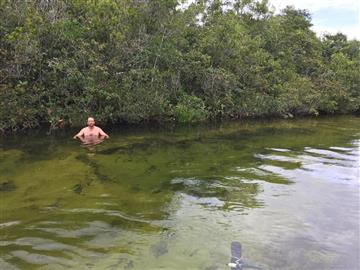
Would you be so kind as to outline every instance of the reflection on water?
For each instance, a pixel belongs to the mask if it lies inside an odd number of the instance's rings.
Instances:
[[[331,118],[268,122],[227,123],[219,126],[179,128],[174,130],[114,130],[110,141],[85,142],[86,148],[79,147],[69,134],[51,136],[33,135],[2,139],[0,151],[0,251],[0,269],[225,269],[230,257],[230,243],[235,240],[242,242],[244,258],[265,269],[359,269],[359,165],[360,119],[355,117]]]
[[[89,135],[87,136],[81,136],[77,137],[81,142],[81,146],[87,149],[92,152],[95,151],[96,151],[96,146],[101,143],[105,140],[105,137],[103,136],[97,136]]]

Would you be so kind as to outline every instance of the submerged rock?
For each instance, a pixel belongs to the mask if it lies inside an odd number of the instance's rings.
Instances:
[[[124,269],[128,270],[126,269],[130,269],[134,268],[134,264],[132,260],[131,260],[124,266]]]
[[[73,186],[72,190],[76,193],[79,194],[81,194],[82,190],[83,190],[83,186],[80,184],[75,184],[77,185]]]
[[[152,245],[150,249],[152,254],[157,258],[167,253],[168,253],[168,245],[166,241],[164,239],[156,244]]]
[[[16,187],[13,181],[9,180],[10,181],[6,181],[0,182],[0,192],[7,192],[12,191],[16,189]]]

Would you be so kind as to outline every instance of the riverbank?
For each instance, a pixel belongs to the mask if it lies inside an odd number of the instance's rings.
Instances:
[[[149,121],[138,123],[127,123],[123,122],[110,124],[99,122],[95,123],[105,130],[110,132],[115,131],[115,132],[122,131],[134,131],[138,132],[145,131],[155,131],[160,130],[169,131],[177,129],[198,129],[204,127],[212,127],[216,128],[233,123],[237,123],[244,126],[259,123],[280,123],[285,121],[298,122],[309,120],[317,121],[318,120],[335,119],[333,120],[349,117],[359,118],[360,114],[326,114],[324,115],[306,115],[295,117],[269,117],[245,117],[241,119],[217,119],[213,121],[207,120],[197,122],[183,123],[174,121],[165,121],[161,122],[157,121]],[[86,118],[84,115],[84,123],[76,126],[71,126],[64,121],[60,121],[65,124],[61,127],[52,128],[50,123],[45,123],[35,128],[14,131],[0,132],[1,137],[6,138],[15,136],[17,137],[30,134],[35,135],[55,135],[53,136],[68,134],[75,134],[86,125]]]

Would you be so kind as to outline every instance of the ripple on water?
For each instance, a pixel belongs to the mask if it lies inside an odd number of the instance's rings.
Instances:
[[[0,229],[12,226],[18,225],[22,222],[20,221],[9,221],[11,222],[0,223]]]
[[[254,154],[255,157],[263,161],[262,165],[258,166],[258,168],[264,171],[278,175],[290,180],[313,179],[349,184],[354,184],[359,181],[359,153],[357,148],[343,147],[330,147],[327,149],[322,149],[307,147],[305,147],[303,151],[279,151],[275,149],[276,154],[273,152],[266,154]],[[289,167],[287,163],[297,164],[297,168],[296,166]],[[274,148],[267,149],[273,151]]]
[[[57,265],[67,267],[73,267],[76,265],[74,261],[69,259],[58,257],[40,254],[35,253],[31,253],[27,251],[23,250],[16,250],[9,253],[14,257],[16,257],[30,264],[41,265]]]

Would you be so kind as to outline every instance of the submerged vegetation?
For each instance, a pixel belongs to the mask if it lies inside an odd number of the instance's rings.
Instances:
[[[266,116],[316,115],[323,113],[345,113],[360,112],[359,72],[360,64],[359,41],[349,40],[341,33],[318,38],[311,28],[311,18],[308,12],[289,7],[276,14],[269,8],[267,1],[245,0],[232,1],[231,5],[221,0],[203,0],[186,6],[175,0],[98,0],[49,0],[28,1],[18,0],[0,0],[0,129],[4,131],[31,128],[44,124],[55,126],[59,119],[63,119],[70,125],[80,125],[85,115],[94,115],[103,123],[155,121],[168,121],[191,122],[209,119]]]
[[[360,246],[358,236],[359,207],[358,174],[359,168],[360,118],[351,116],[269,121],[230,121],[223,123],[147,130],[143,128],[122,128],[111,132],[111,140],[94,146],[82,145],[69,140],[70,132],[60,132],[53,136],[31,132],[24,136],[4,136],[0,138],[0,254],[0,269],[88,269],[221,269],[229,259],[231,240],[240,239],[244,243],[248,260],[261,264],[263,269],[359,269],[358,255]]]

